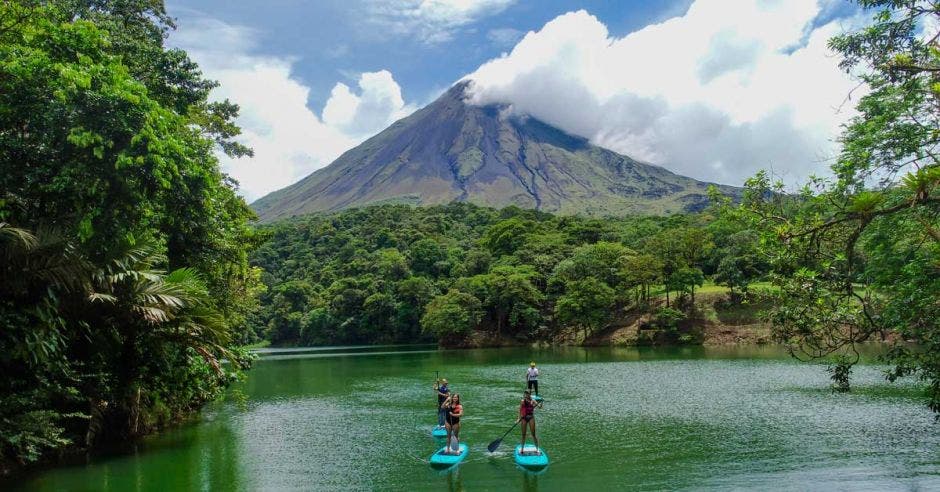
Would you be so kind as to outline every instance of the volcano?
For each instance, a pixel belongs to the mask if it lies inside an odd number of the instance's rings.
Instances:
[[[608,150],[533,118],[515,115],[504,105],[474,106],[466,101],[467,81],[454,86],[431,104],[400,120],[342,155],[326,167],[316,171],[292,185],[264,196],[251,205],[263,222],[299,215],[386,203],[429,205],[461,201],[499,208],[511,205],[562,214],[604,215],[657,214],[700,211],[708,204],[707,189],[712,183],[701,182]],[[716,185],[724,194],[739,196],[741,189],[732,186]]]

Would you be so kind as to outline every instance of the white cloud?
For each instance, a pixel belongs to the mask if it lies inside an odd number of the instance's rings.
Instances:
[[[371,2],[367,4],[367,19],[372,22],[390,30],[396,34],[413,36],[420,41],[430,44],[445,42],[451,40],[457,30],[482,18],[498,14],[516,0],[392,0],[384,2]]]
[[[528,114],[624,154],[662,165],[683,175],[738,185],[760,168],[772,168],[792,183],[825,170],[835,151],[839,126],[851,115],[850,104],[837,110],[857,83],[837,68],[839,59],[827,50],[827,39],[841,30],[837,23],[812,27],[821,8],[815,0],[762,1],[758,0],[696,0],[685,15],[652,25],[619,38],[610,36],[605,25],[584,10],[556,17],[537,32],[529,32],[509,53],[487,63],[465,78],[474,80],[471,101],[476,104],[509,103],[516,113]]]
[[[405,105],[400,88],[389,71],[383,70],[376,72],[367,72],[360,75],[358,82],[360,94],[355,94],[345,83],[337,83],[332,90],[331,95],[323,110],[323,121],[329,126],[337,128],[350,135],[360,137],[366,137],[378,132],[397,120],[413,112],[415,108]]]
[[[323,121],[306,105],[310,89],[292,76],[293,59],[253,54],[257,41],[257,33],[250,29],[199,16],[180,23],[179,29],[171,37],[171,43],[187,50],[208,78],[220,81],[220,86],[211,94],[214,99],[228,99],[240,105],[241,111],[236,123],[244,130],[238,140],[254,149],[254,157],[236,159],[220,156],[223,170],[240,182],[242,194],[250,201],[293,183],[317,169],[326,166],[343,152],[359,143],[366,137],[413,110],[412,106],[405,105],[398,85],[387,71],[364,73],[359,78],[360,95],[356,95],[344,84],[337,84],[325,106]]]

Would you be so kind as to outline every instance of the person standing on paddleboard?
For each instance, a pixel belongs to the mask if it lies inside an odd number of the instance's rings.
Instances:
[[[445,401],[449,395],[449,389],[447,379],[440,379],[436,381],[434,388],[436,390],[438,398],[438,427],[444,427],[446,412],[443,406]]]
[[[527,391],[531,391],[534,390],[534,393],[537,397],[539,392],[538,387],[538,381],[539,371],[534,360],[530,365],[526,372]]]
[[[446,412],[446,420],[447,437],[445,446],[447,454],[459,454],[459,442],[460,420],[463,414],[463,408],[460,402],[460,395],[455,393],[446,399],[442,405]]]
[[[532,399],[530,390],[526,390],[519,409],[519,420],[522,421],[522,439],[521,441],[522,449],[525,449],[526,437],[527,429],[530,429],[536,448],[535,454],[540,454],[538,438],[536,432],[536,424],[534,414],[535,408],[541,405]]]

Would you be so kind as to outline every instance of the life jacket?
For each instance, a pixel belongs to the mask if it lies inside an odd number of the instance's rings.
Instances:
[[[439,406],[442,404],[447,397],[449,390],[448,386],[446,384],[441,386],[440,386],[438,390],[438,402]]]
[[[531,400],[527,400],[523,399],[521,406],[522,411],[524,416],[530,416],[534,414],[535,402]]]

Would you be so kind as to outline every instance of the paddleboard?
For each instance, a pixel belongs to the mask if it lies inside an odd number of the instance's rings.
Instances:
[[[539,402],[543,401],[543,399],[541,396],[535,395],[531,397],[533,400]]]
[[[547,453],[541,448],[536,448],[535,444],[526,443],[525,448],[525,454],[523,454],[523,449],[522,445],[516,445],[514,456],[517,464],[527,469],[534,470],[540,470],[548,466],[549,460]],[[537,449],[542,453],[537,455],[533,452]]]
[[[446,438],[447,434],[447,429],[443,426],[436,426],[432,429],[431,433],[433,437],[438,438]]]
[[[458,454],[445,454],[446,447],[443,447],[431,456],[429,462],[432,467],[440,469],[451,467],[461,462],[468,454],[468,448],[466,444],[460,442]]]

